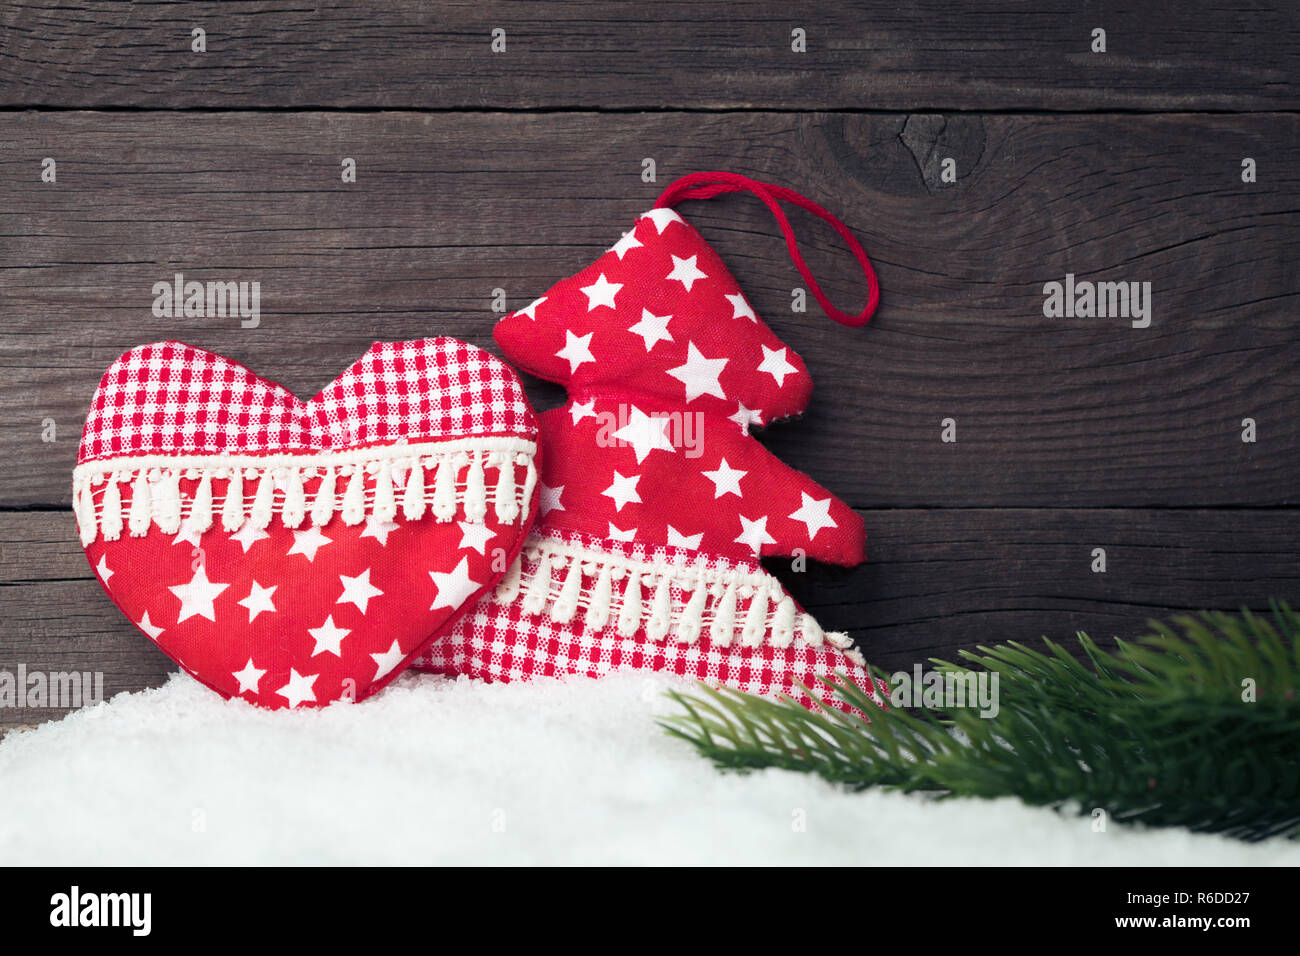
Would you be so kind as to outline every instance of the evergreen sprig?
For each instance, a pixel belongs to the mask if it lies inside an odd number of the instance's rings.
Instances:
[[[669,693],[686,711],[661,721],[668,732],[691,743],[720,768],[743,771],[771,767],[810,772],[853,788],[880,787],[952,797],[1018,797],[1027,803],[1090,814],[1100,807],[1113,820],[1221,833],[1247,840],[1300,832],[1300,619],[1287,604],[1274,602],[1271,620],[1244,609],[1240,616],[1214,612],[1173,618],[1173,626],[1152,620],[1153,634],[1107,653],[1082,632],[1077,637],[1086,665],[1050,640],[1044,652],[1014,642],[960,655],[999,679],[1000,705],[996,716],[982,718],[974,708],[918,709],[879,706],[866,689],[841,675],[822,681],[856,712],[808,710],[790,698],[770,699],[702,685],[700,696]],[[966,674],[967,668],[932,658],[938,671]],[[888,676],[871,667],[872,680],[884,687]]]

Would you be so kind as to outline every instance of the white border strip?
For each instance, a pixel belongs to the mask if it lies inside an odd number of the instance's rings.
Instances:
[[[866,663],[846,633],[824,631],[810,613],[800,611],[779,581],[765,570],[749,571],[733,568],[708,568],[702,555],[690,558],[688,563],[637,559],[538,533],[531,533],[520,556],[495,589],[496,602],[507,605],[519,604],[524,615],[547,616],[560,625],[578,621],[587,633],[613,627],[621,637],[630,637],[642,630],[651,641],[693,644],[705,636],[714,647],[805,646],[824,648],[828,644],[862,667]]]
[[[253,469],[259,473],[267,469],[354,466],[382,462],[407,462],[419,458],[451,455],[460,452],[482,452],[515,453],[536,456],[536,441],[512,436],[485,436],[480,438],[464,438],[433,442],[385,444],[334,451],[327,450],[286,454],[187,454],[177,455],[156,454],[99,459],[78,464],[73,471],[74,486],[89,476],[123,473],[135,474],[142,470],[166,470],[211,469],[216,467]]]

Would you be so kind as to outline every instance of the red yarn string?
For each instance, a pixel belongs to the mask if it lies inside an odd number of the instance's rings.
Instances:
[[[790,257],[820,306],[829,317],[846,326],[857,327],[864,325],[874,314],[879,300],[879,285],[874,269],[859,241],[842,221],[816,203],[787,188],[760,182],[738,174],[723,172],[700,172],[686,175],[673,182],[657,200],[656,207],[672,207],[683,201],[709,198],[728,192],[748,191],[758,197],[771,211],[784,235]],[[830,225],[842,238],[858,262],[866,279],[868,290],[867,300],[861,312],[855,315],[836,308],[822,291],[799,250],[793,228],[778,202],[789,202],[812,213]]]

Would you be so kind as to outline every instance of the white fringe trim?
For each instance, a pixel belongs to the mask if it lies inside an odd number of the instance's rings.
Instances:
[[[101,532],[106,540],[117,540],[125,528],[134,538],[146,535],[152,525],[171,535],[185,527],[201,532],[211,529],[217,516],[224,531],[235,532],[247,522],[263,530],[277,514],[285,526],[325,525],[338,513],[346,525],[358,525],[370,515],[381,521],[393,521],[399,513],[408,520],[417,520],[429,510],[439,523],[458,517],[482,524],[490,504],[497,519],[512,524],[524,513],[537,482],[534,442],[523,438],[489,437],[294,455],[133,456],[81,464],[73,472],[73,504],[83,546],[91,543]],[[321,482],[309,503],[304,485],[319,476]],[[182,495],[181,478],[199,482],[191,495]],[[122,483],[131,488],[124,516]],[[224,494],[214,494],[213,481],[225,481]],[[96,502],[95,487],[106,486]],[[518,469],[524,469],[521,496]]]
[[[656,561],[641,561],[534,534],[496,588],[495,599],[507,605],[519,600],[522,612],[536,616],[546,614],[560,625],[580,621],[588,634],[612,626],[620,637],[632,637],[642,626],[650,639],[659,644],[671,639],[683,645],[695,644],[703,634],[719,647],[749,647],[831,646],[862,667],[866,662],[846,633],[824,631],[810,614],[800,611],[778,581],[766,572],[707,568],[700,561],[686,566]],[[674,599],[674,590],[687,598]]]

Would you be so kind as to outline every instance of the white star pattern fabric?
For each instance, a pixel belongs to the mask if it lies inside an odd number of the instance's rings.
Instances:
[[[636,239],[633,231],[629,230],[620,239],[611,249],[621,260],[628,251],[641,245]]]
[[[469,574],[468,563],[468,557],[462,559],[451,572],[428,572],[437,589],[431,609],[436,609],[441,607],[456,608],[462,604],[482,586],[480,582],[472,579]]]
[[[169,589],[180,601],[180,607],[177,618],[177,623],[181,623],[193,615],[199,615],[210,621],[215,621],[214,600],[230,586],[226,583],[215,583],[208,580],[205,565],[200,563],[194,572],[193,578],[186,584],[173,586]]]
[[[767,516],[762,516],[752,520],[741,515],[740,520],[743,529],[735,540],[751,548],[757,556],[765,544],[776,544],[775,540],[767,531]]]
[[[470,548],[482,555],[487,553],[486,549],[488,545],[495,537],[495,532],[490,528],[484,525],[477,525],[471,522],[457,522],[462,534],[459,548],[463,549]]]
[[[762,426],[763,422],[761,414],[745,406],[743,402],[738,402],[738,407],[735,413],[726,417],[740,428],[742,434],[748,435],[750,427],[755,425]]]
[[[698,549],[703,537],[703,532],[692,535],[681,533],[671,525],[667,525],[667,543],[669,547],[691,550]]]
[[[714,499],[730,494],[743,498],[743,493],[740,487],[740,481],[748,472],[738,469],[730,468],[724,456],[715,470],[702,472],[702,474],[712,482],[714,487]]]
[[[612,434],[614,438],[631,446],[639,466],[652,451],[657,450],[676,452],[668,432],[672,422],[666,417],[648,415],[636,407],[631,406],[627,423]]]
[[[621,284],[609,282],[602,273],[594,284],[581,289],[588,298],[588,311],[603,307],[613,309],[615,305],[615,298],[618,292],[622,288]]]
[[[824,528],[832,528],[836,527],[835,521],[830,517],[829,511],[831,503],[831,499],[816,500],[805,492],[801,492],[801,507],[790,515],[791,519],[801,521],[807,526],[809,539],[815,539],[818,532]]]
[[[757,559],[790,553],[849,566],[863,560],[864,532],[860,516],[814,481],[779,461],[749,434],[750,427],[797,415],[808,403],[812,383],[801,361],[758,316],[717,255],[677,212],[662,207],[647,214],[593,265],[550,288],[532,314],[506,316],[494,333],[506,355],[522,367],[567,387],[571,401],[540,416],[543,461],[541,513],[518,570],[421,657],[418,667],[497,680],[569,673],[600,674],[619,666],[665,669],[760,692],[802,693],[795,683],[840,671],[863,677],[861,659],[844,636],[824,634]]]
[[[325,536],[318,527],[314,526],[306,530],[300,531],[293,531],[294,544],[286,554],[291,555],[299,554],[303,556],[310,562],[314,561],[317,551],[330,543],[330,539]]]
[[[594,333],[589,333],[585,336],[578,336],[568,333],[564,347],[556,352],[556,356],[564,359],[570,364],[570,370],[574,371],[585,362],[595,362],[590,350],[590,343]]]
[[[374,653],[370,655],[375,662],[377,668],[375,678],[379,679],[391,673],[403,660],[404,656],[398,641],[394,640],[389,649],[382,653]]]
[[[699,269],[696,263],[696,256],[691,256],[687,258],[679,258],[672,255],[673,267],[667,278],[681,283],[687,292],[691,291],[697,280],[709,278],[707,274]]]
[[[300,675],[295,669],[291,669],[289,681],[282,687],[278,689],[276,693],[287,701],[289,707],[297,707],[308,701],[315,702],[316,698],[313,687],[319,675],[315,674],[307,675]]]
[[[650,352],[658,342],[665,341],[672,342],[672,336],[668,330],[668,324],[671,319],[671,315],[657,316],[643,307],[640,319],[637,323],[629,328],[629,332],[640,336],[643,340],[646,351]]]
[[[250,521],[243,524],[231,537],[240,544],[245,554],[258,541],[270,537],[265,530],[257,527]],[[200,543],[201,532],[188,521],[192,537],[184,539],[196,545]]]
[[[588,417],[595,417],[594,402],[581,403],[574,401],[570,406],[570,414],[573,425]]]
[[[250,692],[256,695],[259,691],[261,678],[267,673],[265,669],[256,668],[251,656],[244,668],[237,672],[233,672],[232,676],[238,681],[239,687],[238,694]]]
[[[626,542],[631,542],[635,540],[636,536],[636,528],[622,529],[618,528],[613,522],[610,522],[608,530],[610,539],[615,541]]]
[[[756,321],[757,317],[752,308],[746,299],[743,294],[738,293],[725,296],[732,305],[733,311],[732,318],[745,318]]]
[[[727,362],[726,358],[707,359],[693,343],[689,343],[687,359],[684,365],[667,370],[667,374],[681,381],[685,387],[685,399],[689,403],[703,395],[709,395],[726,398],[718,379]]]
[[[535,309],[545,301],[546,297],[542,296],[531,303],[523,309],[519,310],[520,314],[526,315],[530,318],[535,318]]]
[[[75,509],[89,563],[131,621],[185,670],[217,692],[271,708],[308,707],[367,697],[404,669],[423,646],[445,634],[481,591],[491,587],[523,544],[541,486],[534,462],[537,428],[522,389],[508,367],[482,350],[447,338],[377,345],[315,398],[306,403],[228,360],[175,342],[132,349],[110,368],[93,400],[82,445],[84,455],[74,476]]]
[[[173,545],[184,543],[191,545],[193,547],[198,547],[200,543],[202,531],[192,520],[184,520],[181,525],[180,529],[173,540]]]
[[[677,212],[670,208],[654,208],[640,217],[653,223],[658,235],[662,235],[666,228],[673,223],[681,223],[685,222]]]
[[[365,528],[361,534],[361,538],[374,538],[382,545],[386,545],[388,536],[391,532],[397,529],[398,525],[394,522],[381,519],[372,514],[366,517]]]
[[[616,470],[613,476],[613,484],[602,493],[614,502],[616,511],[621,511],[624,506],[631,502],[639,503],[641,499],[636,490],[636,485],[639,479],[639,475],[626,476],[622,475]]]
[[[274,613],[276,609],[273,602],[273,596],[278,586],[263,588],[254,580],[251,585],[250,594],[238,603],[248,610],[248,620],[251,624],[262,612],[270,612]]]
[[[381,590],[373,586],[370,582],[370,569],[368,568],[357,576],[340,575],[340,582],[343,587],[343,591],[337,602],[338,604],[352,603],[364,614],[366,613],[370,600],[383,594]]]
[[[787,350],[783,348],[778,350],[769,350],[766,346],[762,346],[764,354],[763,361],[758,365],[758,370],[772,375],[779,386],[783,386],[786,376],[797,371],[796,367],[788,362],[786,358]]]
[[[149,612],[146,610],[141,620],[136,622],[136,626],[152,640],[156,640],[165,628],[152,624],[149,618]]]
[[[351,631],[340,627],[334,622],[332,613],[319,627],[309,628],[308,632],[316,643],[311,656],[329,653],[338,657],[342,656],[341,647],[342,641]]]

